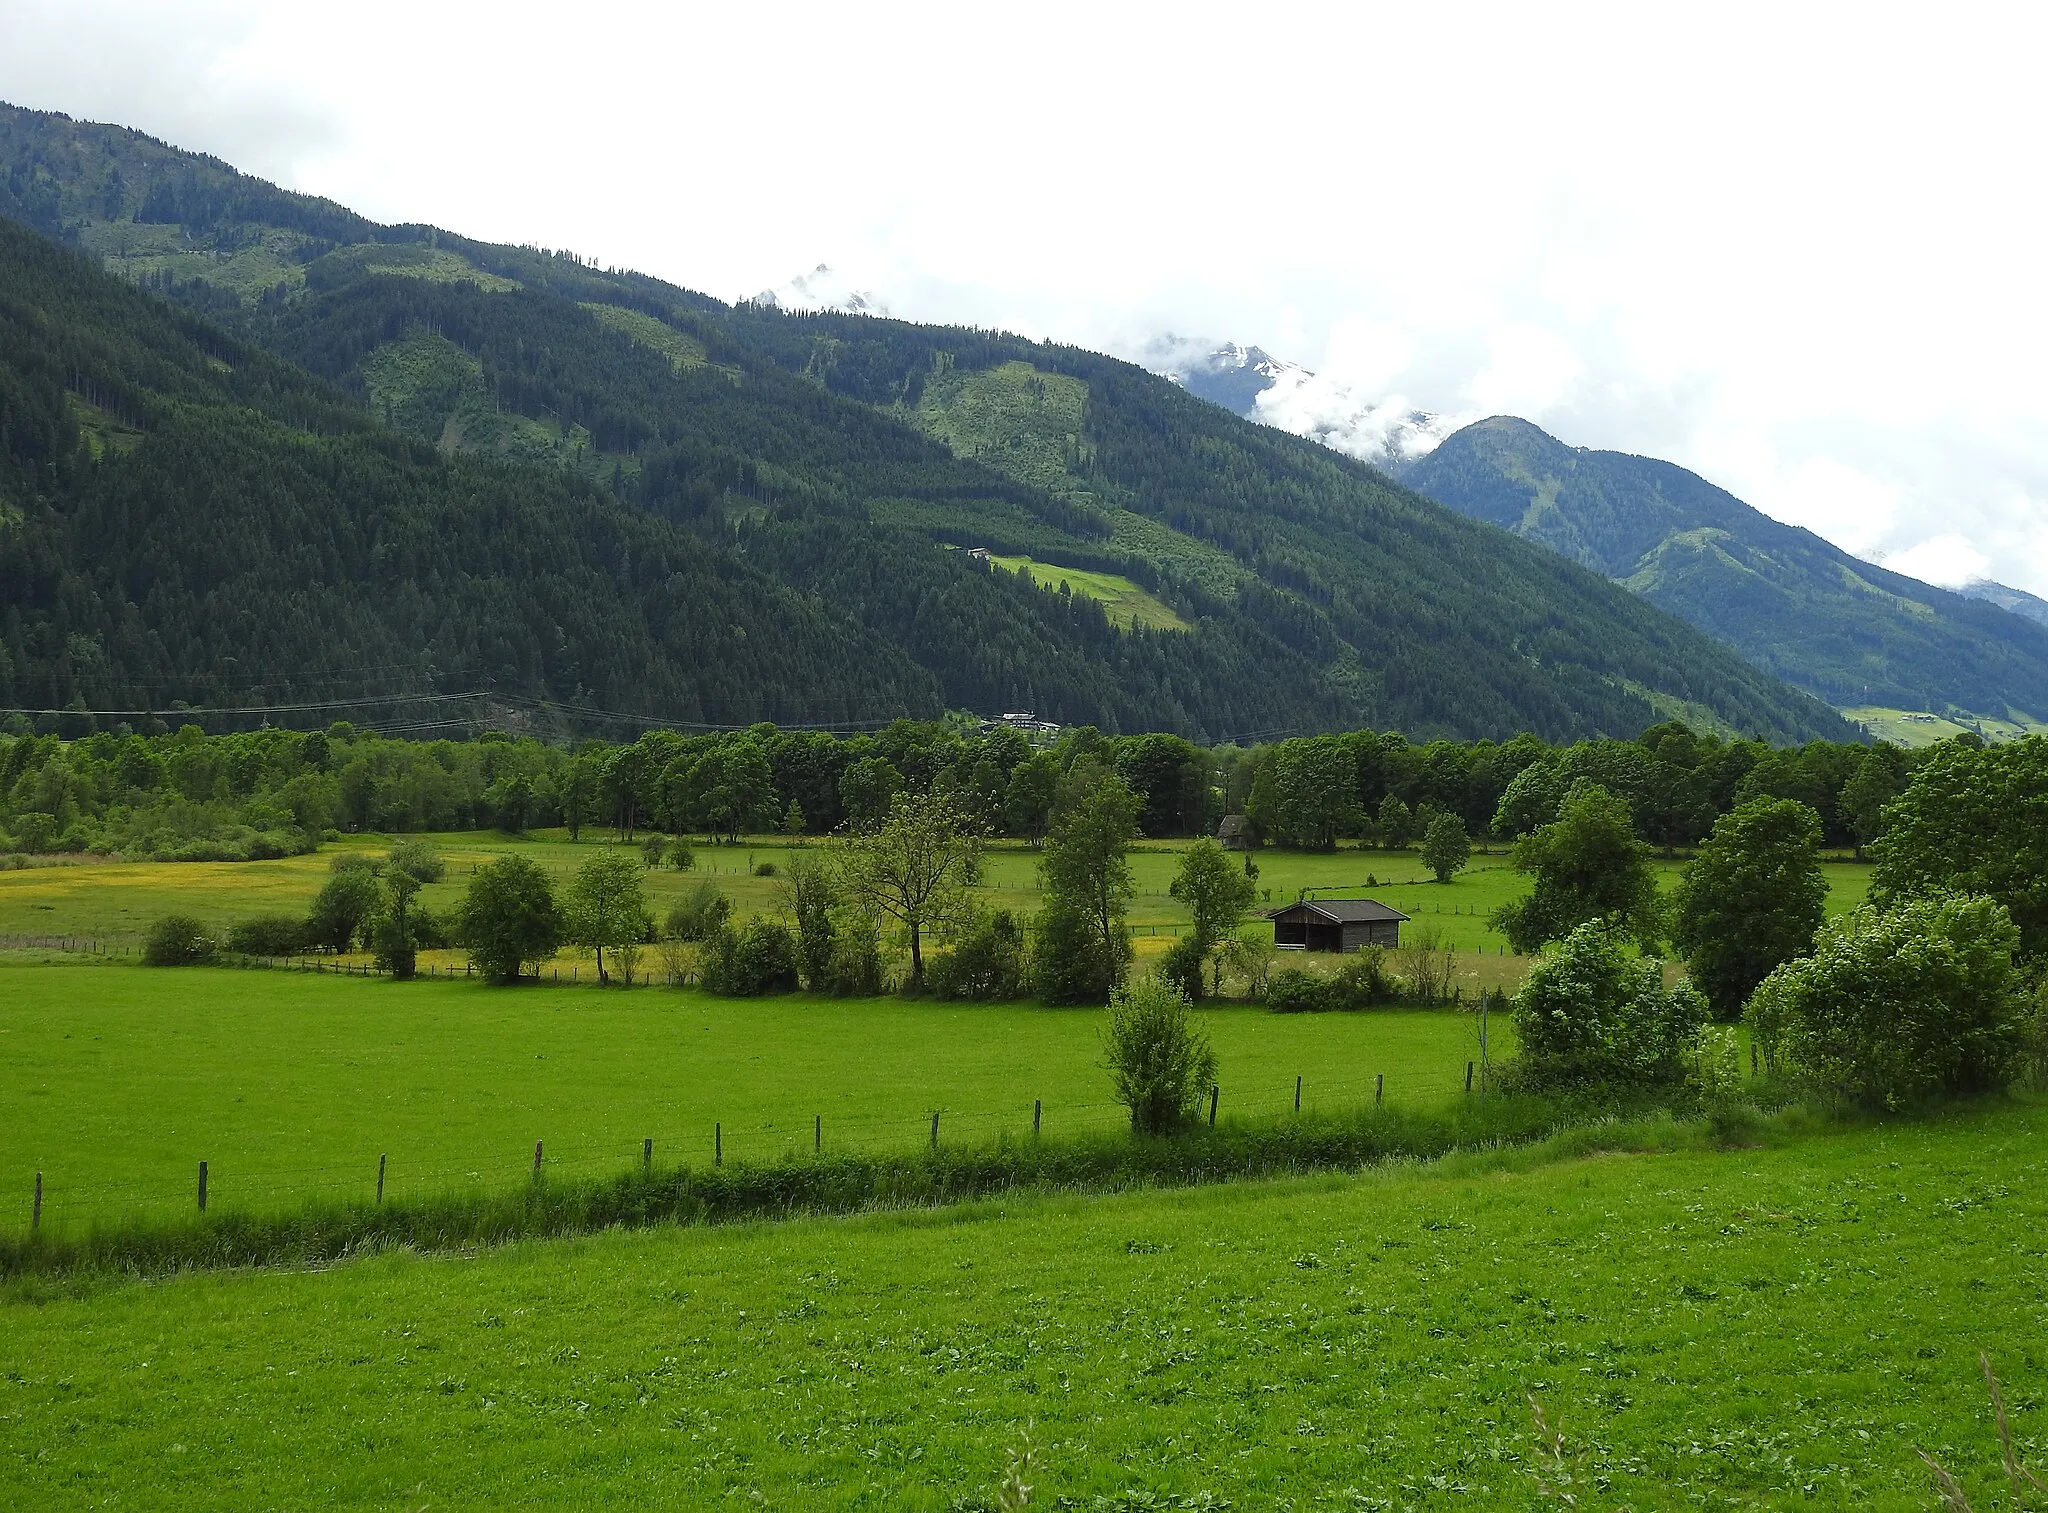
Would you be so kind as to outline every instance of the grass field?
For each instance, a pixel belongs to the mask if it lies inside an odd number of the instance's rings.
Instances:
[[[334,854],[353,848],[380,855],[391,842],[383,836],[354,836],[307,856],[248,863],[89,863],[0,872],[0,935],[79,936],[132,944],[162,915],[176,910],[219,925],[266,912],[302,912],[326,880]],[[1367,893],[1437,928],[1461,951],[1499,953],[1506,941],[1486,923],[1493,910],[1527,890],[1527,878],[1513,870],[1504,851],[1474,855],[1470,868],[1443,886],[1432,881],[1414,852],[1348,848],[1330,853],[1258,852],[1260,907],[1289,903],[1305,887]],[[737,846],[698,846],[693,870],[656,869],[645,874],[649,903],[658,917],[700,877],[708,877],[731,895],[741,916],[781,908],[778,879],[752,875],[758,863],[782,863],[790,844],[781,837],[754,837]],[[473,867],[503,853],[530,856],[562,883],[604,842],[593,833],[574,845],[559,831],[516,838],[489,831],[430,836],[449,862],[447,878],[422,894],[429,907],[446,911],[459,899]],[[1144,842],[1130,857],[1138,891],[1129,913],[1143,952],[1151,932],[1186,923],[1189,915],[1167,892],[1185,842]],[[991,905],[1029,913],[1038,907],[1036,853],[1018,843],[1002,843],[985,853],[983,894]],[[1832,911],[1847,909],[1866,896],[1869,865],[1838,860],[1827,865]],[[1675,885],[1682,862],[1655,862],[1663,886]]]
[[[2007,717],[1980,716],[1964,713],[1960,720],[1925,712],[1913,712],[1875,706],[1863,706],[1842,709],[1843,716],[1866,725],[1873,737],[1910,749],[1919,749],[1970,731],[1991,742],[2005,742],[2048,731],[2048,727],[2016,711],[2007,711]]]
[[[663,1162],[709,1163],[718,1124],[728,1159],[767,1160],[812,1147],[818,1117],[831,1150],[914,1150],[939,1112],[942,1140],[977,1144],[1030,1132],[1034,1101],[1042,1100],[1048,1136],[1118,1128],[1124,1121],[1100,1064],[1101,1011],[801,998],[726,1000],[686,991],[494,990],[472,982],[410,982],[223,969],[167,971],[112,965],[0,968],[0,1108],[0,1226],[26,1227],[34,1172],[44,1172],[48,1226],[182,1213],[193,1207],[197,1161],[208,1160],[211,1204],[276,1209],[312,1196],[363,1197],[373,1189],[378,1155],[388,1155],[392,1195],[516,1187],[542,1139],[550,1171],[599,1175],[636,1163],[649,1136]],[[1446,1011],[1286,1017],[1235,1005],[1201,1011],[1219,1056],[1223,1116],[1271,1116],[1291,1109],[1297,1075],[1307,1111],[1369,1102],[1382,1074],[1390,1104],[1424,1108],[1461,1096],[1465,1062],[1478,1054],[1476,1018]],[[1491,1052],[1506,1054],[1512,1031],[1490,1025]]]
[[[2021,1455],[2040,1459],[2048,1421],[2046,1109],[2020,1104],[1938,1123],[1791,1137],[1773,1148],[1541,1162],[1536,1152],[1453,1158],[1441,1167],[1092,1199],[1041,1199],[848,1220],[609,1234],[439,1260],[389,1255],[319,1271],[206,1274],[43,1301],[0,1301],[0,1504],[18,1507],[423,1508],[546,1506],[983,1509],[1028,1420],[1039,1451],[1032,1507],[1095,1509],[1370,1509],[1543,1507],[1530,1396],[1560,1432],[1578,1508],[1928,1509],[1937,1506],[1915,1448],[1937,1453],[1988,1508],[2004,1478],[1975,1353],[1989,1350],[2004,1380]]]
[[[1192,628],[1169,606],[1126,577],[1106,572],[1066,567],[1037,561],[1027,556],[990,555],[991,563],[1008,571],[1025,573],[1038,587],[1056,591],[1061,583],[1066,583],[1073,593],[1101,601],[1112,623],[1124,628],[1139,624],[1149,629],[1185,631]]]

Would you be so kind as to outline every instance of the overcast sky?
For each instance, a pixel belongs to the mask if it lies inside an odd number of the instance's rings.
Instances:
[[[387,221],[428,221],[481,238],[565,247],[734,299],[827,261],[909,318],[979,322],[1126,352],[1161,331],[1253,342],[1351,386],[1454,415],[1523,414],[1569,442],[1669,457],[1854,551],[1943,582],[1987,575],[2048,596],[2048,322],[2042,14],[2025,7],[1282,6],[630,4],[267,4],[249,0],[0,0],[0,99],[133,126]]]

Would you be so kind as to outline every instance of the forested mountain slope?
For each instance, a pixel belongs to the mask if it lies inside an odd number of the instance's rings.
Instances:
[[[988,333],[737,307],[559,254],[478,244],[426,228],[384,228],[122,130],[0,107],[0,209],[98,257],[106,267],[212,314],[243,340],[291,361],[362,406],[349,442],[458,479],[489,476],[631,522],[759,604],[842,628],[858,658],[873,652],[873,691],[900,690],[906,707],[1031,708],[1058,720],[1213,737],[1262,730],[1400,726],[1420,735],[1631,733],[1667,713],[1784,739],[1843,733],[1832,713],[1584,569],[1480,527],[1319,448],[1226,415],[1140,369],[1092,354]],[[1192,631],[1116,629],[1094,603],[967,560],[967,545],[1027,553],[1044,562],[1127,575],[1165,601]],[[767,680],[779,718],[855,718],[856,697],[800,658]],[[587,696],[654,713],[711,708],[681,669],[635,694],[630,676],[580,680]],[[281,649],[220,633],[212,652],[268,665]],[[609,641],[622,657],[641,634],[628,619]],[[22,670],[42,677],[52,653],[40,642]]]
[[[1408,484],[1468,515],[1499,525],[1601,572],[1737,649],[1759,666],[1834,703],[2048,719],[2048,630],[1991,603],[1943,590],[1854,558],[1810,532],[1775,521],[1684,468],[1652,459],[1567,446],[1526,421],[1499,416],[1461,429],[1405,473]]]
[[[734,558],[568,474],[447,455],[375,427],[344,395],[13,225],[0,222],[0,705],[162,709],[172,699],[210,703],[287,702],[368,688],[401,693],[437,689],[451,676],[507,692],[652,705],[683,719],[726,721],[813,713],[863,719],[907,707],[938,712],[936,685],[897,650],[789,593]]]

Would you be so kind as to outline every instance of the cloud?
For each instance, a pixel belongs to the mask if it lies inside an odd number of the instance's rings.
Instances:
[[[1949,534],[1927,539],[1908,549],[1890,554],[1881,559],[1882,565],[1891,570],[1927,582],[1948,587],[1959,587],[1991,576],[1991,563],[1986,554],[1961,535]]]
[[[2003,580],[2047,594],[2048,284],[2037,275],[2048,201],[2027,193],[2048,110],[2034,73],[2048,38],[2048,11],[1962,8],[1938,25],[1843,24],[1834,12],[1733,3],[1706,25],[1684,10],[1596,5],[1186,4],[1167,27],[1148,9],[1044,0],[1024,27],[1009,12],[906,1],[849,13],[828,3],[593,0],[575,14],[520,0],[490,8],[362,0],[347,15],[279,0],[0,0],[0,97],[129,124],[388,220],[428,220],[482,237],[566,247],[736,299],[826,262],[909,318],[966,322],[1127,351],[1162,331],[1201,331],[1260,346],[1319,375],[1276,400],[1350,445],[1371,445],[1379,415],[1520,412],[1571,443],[1665,456],[1859,551],[1905,553],[1946,534],[1963,537]]]

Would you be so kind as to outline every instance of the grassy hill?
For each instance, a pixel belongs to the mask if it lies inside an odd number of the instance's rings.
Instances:
[[[1977,715],[2022,727],[2048,714],[2048,629],[1988,602],[1930,586],[1854,558],[1810,532],[1775,521],[1683,468],[1653,459],[1568,447],[1525,421],[1501,416],[1464,428],[1405,473],[1406,482],[1455,509],[1505,528],[1602,573],[1736,649],[1760,667],[1837,705]]]
[[[1845,733],[1833,714],[1592,573],[1486,531],[1346,460],[1216,411],[1146,372],[1093,354],[990,333],[742,308],[563,254],[475,243],[428,227],[385,227],[124,130],[0,107],[0,211],[95,256],[107,270],[210,315],[235,339],[324,381],[322,405],[357,406],[363,445],[415,442],[414,462],[465,478],[490,465],[523,490],[616,506],[743,598],[840,627],[875,668],[874,698],[845,696],[804,667],[732,684],[774,696],[707,698],[682,670],[640,688],[466,645],[432,657],[441,681],[517,676],[518,687],[660,713],[853,719],[895,696],[904,710],[1030,708],[1057,721],[1215,737],[1258,730],[1382,726],[1429,735],[1633,733],[1675,708],[1783,740]],[[36,600],[21,614],[15,702],[98,704],[108,698],[225,697],[235,678],[278,673],[277,652],[231,630],[142,666],[125,646],[109,645],[102,671],[51,650],[76,631]],[[1172,616],[1110,616],[1097,600],[980,566],[948,544],[1126,580]],[[328,626],[329,663],[380,666],[384,638]],[[100,619],[142,616],[156,580],[131,564]],[[356,564],[326,592],[375,597]],[[621,656],[641,632],[621,625]]]

